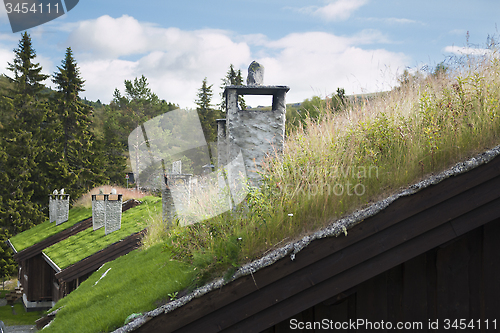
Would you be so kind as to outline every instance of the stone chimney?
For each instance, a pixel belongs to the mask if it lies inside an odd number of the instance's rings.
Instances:
[[[219,126],[219,160],[228,163],[232,163],[236,168],[244,166],[247,176],[251,185],[260,186],[260,177],[257,171],[261,169],[263,159],[269,155],[275,156],[283,151],[285,129],[286,95],[290,88],[286,86],[263,86],[263,66],[253,61],[249,68],[247,83],[252,85],[244,86],[226,86],[224,93],[227,111],[225,128],[226,134],[224,139],[222,122],[218,122]],[[273,97],[271,111],[255,110],[240,110],[238,106],[238,95],[269,95]],[[242,161],[243,166],[238,166],[237,157],[240,151],[243,157]],[[219,166],[224,165],[219,161]]]
[[[92,195],[92,209],[93,229],[94,231],[103,227],[105,227],[105,235],[106,235],[121,228],[122,204],[122,194],[116,194],[116,190],[110,194],[103,194],[103,193]]]
[[[64,189],[61,189],[60,193],[56,190],[51,194],[49,196],[49,222],[56,222],[56,225],[62,224],[64,222],[68,221],[69,215],[69,194],[64,194]]]

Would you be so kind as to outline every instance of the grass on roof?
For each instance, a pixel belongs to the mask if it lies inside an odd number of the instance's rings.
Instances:
[[[47,238],[62,231],[71,227],[77,223],[82,221],[92,216],[92,210],[84,207],[76,207],[69,210],[69,220],[57,226],[55,222],[50,223],[48,219],[44,222],[30,229],[16,235],[10,239],[15,248],[18,252],[38,243]]]
[[[62,269],[63,269],[103,249],[110,245],[144,229],[147,227],[147,219],[161,213],[161,198],[149,197],[145,197],[141,199],[143,203],[122,213],[121,228],[105,236],[105,228],[103,227],[95,231],[90,227],[68,238],[45,249],[43,251],[48,257]]]
[[[165,252],[160,243],[145,251],[138,249],[111,262],[105,264],[68,296],[57,302],[55,308],[63,308],[58,312],[54,321],[41,332],[77,332],[81,333],[102,332],[108,332],[123,325],[126,318],[133,313],[141,313],[156,308],[162,302],[166,302],[175,297],[174,293],[187,287],[191,282],[196,272],[192,266],[181,262],[170,259],[169,253]]]
[[[407,186],[500,143],[500,59],[493,49],[489,56],[461,59],[446,73],[406,76],[399,87],[369,100],[359,99],[352,103],[346,103],[344,111],[333,110],[326,103],[320,110],[320,119],[306,119],[305,126],[291,133],[280,158],[269,160],[262,173],[263,185],[260,190],[252,189],[245,203],[234,211],[185,227],[175,226],[166,231],[160,219],[152,220],[144,243],[149,246],[118,259],[94,274],[75,291],[56,304],[56,308],[66,305],[46,332],[66,332],[75,328],[85,330],[89,323],[99,322],[86,332],[110,331],[123,323],[128,315],[149,310],[155,301],[160,301],[169,293],[182,290],[190,280],[202,283],[215,275],[220,276],[280,245],[314,231],[371,202],[387,196]],[[93,287],[105,268],[112,266],[120,270],[120,288],[111,289],[100,283]],[[129,307],[128,302],[139,302],[142,297],[148,305]],[[164,275],[162,269],[168,267]],[[174,263],[181,266],[169,266]]]

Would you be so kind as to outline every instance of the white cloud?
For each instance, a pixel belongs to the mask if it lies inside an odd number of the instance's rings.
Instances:
[[[463,55],[467,55],[480,56],[487,55],[492,53],[492,51],[488,49],[477,48],[465,47],[452,46],[448,46],[444,48],[444,52],[451,53],[461,56]]]
[[[288,84],[291,88],[289,96],[292,102],[301,101],[315,94],[329,94],[335,92],[338,87],[343,87],[347,93],[355,93],[379,91],[388,89],[395,84],[396,74],[403,69],[408,60],[404,54],[390,52],[382,49],[364,50],[357,45],[359,38],[355,36],[351,38],[337,36],[322,32],[312,32],[291,34],[279,40],[270,42],[268,46],[280,50],[276,56],[259,59],[266,68],[266,84]]]
[[[395,84],[396,72],[404,69],[409,60],[404,54],[391,52],[378,48],[373,45],[390,42],[385,36],[376,30],[364,30],[349,37],[322,32],[292,33],[281,38],[273,40],[262,34],[236,35],[228,31],[210,29],[187,31],[176,28],[163,28],[139,21],[129,16],[114,18],[103,16],[97,19],[85,21],[66,26],[70,30],[68,39],[61,47],[71,46],[80,68],[86,91],[81,94],[91,100],[99,99],[104,103],[110,103],[115,88],[124,89],[123,80],[131,80],[142,75],[146,76],[152,90],[162,99],[176,103],[183,107],[193,107],[197,92],[204,77],[208,77],[208,83],[213,85],[214,98],[213,103],[219,103],[219,86],[231,62],[246,77],[246,69],[252,60],[257,60],[265,66],[264,85],[288,85],[291,89],[287,96],[288,102],[299,102],[314,95],[325,95],[335,92],[338,87],[344,87],[347,93],[373,92],[388,89]],[[270,100],[266,97],[252,100],[249,105],[270,105]],[[44,59],[44,69],[55,66]]]
[[[379,18],[371,17],[369,18],[364,18],[363,20],[370,22],[380,22],[392,25],[395,24],[417,24],[424,25],[424,23],[420,21],[413,20],[404,18],[396,18],[392,17],[388,18]]]
[[[352,14],[355,11],[364,5],[369,1],[367,0],[336,0],[334,1],[330,0],[325,6],[321,7],[316,6],[312,6],[304,7],[297,10],[301,12],[321,17],[326,20],[331,21],[340,21],[347,20]]]
[[[9,72],[8,74],[6,68],[9,61],[11,64],[14,58],[14,55],[12,51],[4,47],[0,47],[0,64],[4,65],[5,67],[0,69],[0,72],[9,76],[13,75]]]
[[[217,88],[231,63],[237,68],[251,62],[249,45],[243,41],[237,42],[232,40],[230,34],[226,31],[210,29],[191,31],[184,31],[177,28],[162,28],[138,21],[132,17],[125,15],[116,19],[105,15],[97,19],[80,22],[70,34],[66,44],[72,46],[81,68],[82,77],[86,80],[86,98],[94,99],[95,94],[103,95],[104,92],[107,97],[98,97],[105,103],[110,101],[115,87],[123,91],[123,80],[145,75],[153,90],[163,99],[185,106],[193,106],[197,91],[204,77]]]

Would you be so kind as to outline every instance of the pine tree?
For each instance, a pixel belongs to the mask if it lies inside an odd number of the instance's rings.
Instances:
[[[10,115],[4,127],[3,136],[8,139],[6,145],[14,154],[8,154],[9,163],[16,156],[21,159],[32,159],[29,164],[24,164],[28,169],[22,171],[29,183],[22,186],[23,191],[31,192],[30,196],[24,195],[24,200],[40,204],[46,201],[46,193],[41,194],[39,185],[43,183],[44,174],[40,173],[38,169],[38,158],[42,156],[46,146],[44,137],[49,129],[48,116],[50,112],[47,103],[47,98],[41,91],[46,87],[41,83],[50,76],[41,73],[42,69],[39,63],[35,63],[36,53],[32,46],[31,37],[25,32],[21,36],[18,48],[14,49],[14,61],[8,64],[8,68],[14,75],[8,78],[11,83],[10,94],[11,98],[5,98],[2,103],[2,113]]]
[[[213,85],[208,85],[206,76],[202,82],[202,87],[198,91],[197,98],[195,102],[197,106],[197,110],[205,138],[208,143],[217,141],[217,128],[216,119],[221,117],[221,115],[211,104],[211,100],[213,95],[212,88]]]
[[[47,161],[46,166],[56,167],[60,180],[66,183],[59,186],[70,188],[72,196],[77,197],[90,187],[103,182],[106,178],[102,169],[95,164],[100,164],[99,151],[94,151],[94,136],[90,129],[92,122],[92,108],[79,98],[79,93],[83,91],[84,80],[80,76],[80,72],[70,47],[68,47],[61,65],[53,75],[52,81],[56,84],[57,92],[54,96],[52,102],[56,111],[54,115],[53,123],[57,130],[51,133],[57,133],[56,144],[54,148],[54,155],[56,163]],[[56,139],[47,136],[46,139]]]
[[[226,86],[240,86],[244,85],[241,70],[235,71],[233,64],[231,64],[226,75],[222,80],[222,84],[221,87],[222,91],[220,95],[221,95],[221,100],[220,109],[224,112],[228,111],[226,109],[224,91]],[[247,107],[244,98],[240,95],[238,98],[238,105],[241,110],[246,110]]]
[[[116,88],[108,111],[105,115],[103,130],[107,149],[106,153],[109,159],[114,159],[119,163],[123,163],[120,154],[120,148],[122,156],[124,151],[128,150],[128,139],[131,132],[149,120],[164,113],[178,108],[177,105],[159,99],[157,95],[151,91],[146,77],[143,75],[139,78],[132,80],[124,80],[125,90],[124,95]],[[142,138],[138,137],[135,145],[138,146],[142,143]],[[138,155],[129,157],[132,159],[137,159]],[[136,186],[140,180],[136,177]],[[120,177],[124,177],[123,172]]]
[[[15,83],[14,94],[21,95],[26,98],[32,97],[38,99],[40,93],[45,86],[41,83],[49,77],[49,75],[41,74],[42,68],[39,63],[34,63],[33,61],[36,57],[36,53],[32,46],[31,38],[26,31],[22,35],[17,49],[14,49],[15,57],[12,63],[9,62],[7,69],[15,74],[13,78],[8,77],[11,82]],[[20,99],[21,105],[15,105],[18,107],[23,105],[28,102],[28,100]]]
[[[42,222],[45,218],[40,206],[32,201],[35,187],[32,178],[36,173],[36,160],[41,151],[34,139],[33,134],[20,124],[12,122],[7,126],[2,128],[0,132],[0,180],[2,184],[0,188],[0,243],[0,275],[6,276],[12,274],[12,269],[16,266],[12,258],[12,252],[4,245],[4,241],[14,235]],[[7,97],[0,97],[0,108],[3,112],[13,114],[15,110],[12,99]]]
[[[126,133],[125,141],[129,133],[146,121],[165,112],[157,95],[151,91],[146,77],[142,74],[141,78],[135,78],[134,81],[128,80],[124,80],[125,88],[125,94],[123,97],[119,90],[115,89],[112,107],[119,110],[121,116],[119,120]]]

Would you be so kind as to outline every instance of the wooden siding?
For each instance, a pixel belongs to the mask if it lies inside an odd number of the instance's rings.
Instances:
[[[47,266],[41,254],[28,259],[25,264],[25,274],[23,274],[23,283],[22,284],[26,294],[28,301],[46,301],[52,299],[51,286],[54,274],[51,268]]]
[[[335,296],[345,292],[387,271],[392,272],[391,279],[397,280],[401,278],[391,270],[418,256],[489,223],[496,226],[500,217],[500,157],[463,174],[449,178],[409,196],[400,198],[382,211],[351,228],[346,236],[316,240],[297,254],[294,261],[287,257],[248,276],[240,278],[217,290],[200,297],[173,311],[153,318],[137,329],[138,332],[260,332],[285,320],[291,316],[307,310]],[[421,311],[425,309],[444,314],[446,303],[467,281],[466,268],[461,262],[466,254],[463,249],[454,257],[446,251],[437,251],[435,262],[449,262],[450,268],[440,267],[429,281],[434,280],[435,287],[427,287],[431,296],[439,299],[428,307],[418,298],[404,304],[402,311],[416,307]],[[482,255],[483,269],[498,279],[498,249],[493,248],[492,242],[484,242],[485,249]],[[373,304],[380,297],[380,301],[396,303],[401,292],[395,282],[385,294],[367,296],[363,301]],[[368,316],[369,312],[349,305],[344,305],[350,314]],[[388,314],[386,309],[373,307],[371,314],[379,318]],[[495,297],[500,298],[498,287],[491,286]],[[408,270],[416,270],[417,266],[408,265]],[[434,265],[431,260],[420,265]],[[448,278],[453,280],[448,286],[445,282]],[[473,293],[473,298],[484,297]],[[406,274],[405,279],[413,279]],[[450,274],[453,268],[458,271]]]
[[[373,323],[384,321],[395,325],[399,322],[414,324],[422,323],[422,329],[413,329],[419,332],[434,332],[444,330],[444,319],[466,319],[468,325],[472,319],[476,327],[459,330],[463,332],[488,332],[497,331],[500,327],[500,274],[500,220],[496,220],[472,231],[461,237],[424,253],[359,284],[346,293],[341,293],[281,322],[261,332],[266,333],[274,333],[295,332],[290,324],[292,319],[301,322],[320,322],[324,320],[341,323],[362,319]],[[440,330],[429,329],[429,320],[434,323],[437,319],[440,324]],[[360,326],[357,332],[368,332],[373,331],[364,326]],[[477,320],[481,320],[483,328],[478,330]],[[485,320],[489,319],[490,329],[486,330]],[[493,322],[496,318],[497,330],[493,330]],[[380,329],[376,332],[388,332],[393,331]],[[351,331],[339,329],[334,331]]]

